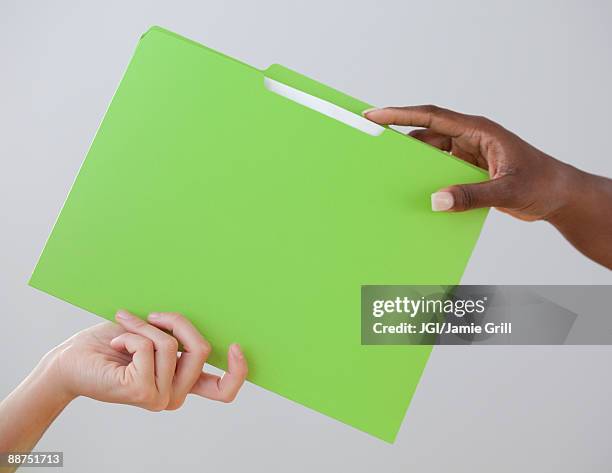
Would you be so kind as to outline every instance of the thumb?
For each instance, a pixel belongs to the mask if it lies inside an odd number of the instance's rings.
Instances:
[[[442,189],[431,195],[432,211],[463,211],[487,207],[500,207],[504,208],[511,207],[512,202],[515,198],[512,191],[510,176],[506,176],[480,183],[463,185],[457,185]]]

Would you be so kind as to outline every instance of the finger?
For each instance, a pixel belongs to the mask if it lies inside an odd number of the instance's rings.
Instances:
[[[394,125],[411,126],[428,128],[440,134],[446,135],[450,137],[457,137],[473,128],[474,122],[474,117],[431,105],[420,105],[422,106],[390,107],[368,110],[363,113],[366,118],[379,124],[388,125]]]
[[[202,373],[203,367],[211,351],[211,347],[191,322],[181,315],[174,313],[153,313],[148,316],[149,323],[159,328],[171,331],[183,346],[183,352],[178,360],[173,383],[173,393],[167,409],[176,409],[182,405],[187,395]]]
[[[460,159],[480,167],[484,169],[488,169],[488,165],[485,159],[479,159],[478,155],[479,147],[479,143],[473,143],[471,137],[465,138],[462,137],[454,139],[442,134],[436,132],[430,129],[418,129],[410,132],[409,135],[444,151],[449,152],[454,156]],[[472,148],[474,151],[467,150]]]
[[[516,204],[518,196],[514,187],[512,176],[506,176],[481,183],[464,185],[457,185],[446,188],[432,194],[432,210],[437,211],[462,211],[487,207],[492,207],[513,208]]]
[[[147,338],[152,341],[154,348],[155,370],[155,379],[158,392],[163,395],[169,395],[171,389],[177,361],[178,343],[176,339],[159,329],[149,324],[132,314],[124,310],[119,310],[116,315],[116,319],[123,328],[129,332],[137,334]]]
[[[244,382],[248,373],[248,366],[239,344],[232,344],[228,353],[228,371],[221,377],[207,373],[202,373],[198,380],[192,388],[191,392],[210,399],[225,402],[229,402],[233,401]]]
[[[409,134],[410,136],[444,151],[451,151],[452,147],[452,139],[448,136],[441,134],[429,129],[418,129],[410,132]]]
[[[480,153],[481,144],[478,140],[474,140],[472,135],[472,137],[465,139],[463,137],[457,138],[452,140],[452,146],[450,151],[453,156],[470,163],[483,169],[488,170],[489,168],[487,160]]]
[[[132,355],[132,359],[131,363],[134,367],[134,372],[142,379],[154,383],[154,354],[153,343],[148,338],[132,333],[126,332],[110,340],[110,344],[112,348],[118,351],[124,351]]]

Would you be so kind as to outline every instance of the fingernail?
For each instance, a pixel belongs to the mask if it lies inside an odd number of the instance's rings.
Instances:
[[[159,313],[152,313],[148,315],[148,319],[153,320],[157,320],[161,319],[161,314]]]
[[[122,309],[123,310],[119,310],[116,314],[116,318],[122,320],[126,321],[130,320],[135,316],[133,316],[128,312],[127,311]]]
[[[431,195],[431,206],[433,211],[446,211],[452,209],[454,204],[454,199],[452,193],[444,191],[440,192],[436,192]]]
[[[379,110],[379,108],[373,107],[375,108],[371,108],[364,110],[361,115],[365,117],[368,113]]]
[[[241,348],[239,344],[235,343],[236,344],[232,344],[231,349],[232,354],[238,358],[243,358],[243,354],[241,350]]]

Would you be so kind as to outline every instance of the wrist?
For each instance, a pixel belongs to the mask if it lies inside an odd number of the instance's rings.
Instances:
[[[55,368],[52,352],[45,357],[18,387],[0,402],[0,452],[28,452],[33,448],[48,427],[70,402],[75,396],[70,395],[62,385],[61,378],[54,372]]]
[[[569,195],[561,208],[545,219],[550,223],[576,248],[586,256],[612,270],[611,244],[612,238],[612,221],[609,217],[612,213],[612,180],[604,177],[587,173],[567,166],[573,170],[565,184],[565,193]]]
[[[577,212],[589,204],[587,202],[589,191],[589,179],[590,175],[568,164],[555,160],[556,165],[554,174],[551,177],[551,182],[555,183],[555,191],[552,197],[553,210],[542,219],[547,221],[556,227],[574,219]]]
[[[59,360],[61,353],[61,346],[45,355],[36,367],[24,382],[27,388],[36,394],[44,405],[51,409],[61,411],[73,400],[77,397],[77,394],[71,392],[68,388],[67,384],[63,378]]]

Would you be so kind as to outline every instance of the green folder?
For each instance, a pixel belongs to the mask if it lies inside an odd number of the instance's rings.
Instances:
[[[276,64],[263,71],[155,26],[142,36],[32,275],[30,285],[111,321],[118,308],[125,308],[143,317],[154,310],[183,312],[214,345],[210,364],[225,369],[225,353],[230,343],[239,341],[250,363],[249,381],[392,443],[429,357],[430,346],[363,346],[360,342],[360,291],[362,285],[430,284],[458,285],[486,216],[485,210],[453,214],[431,212],[429,195],[445,185],[486,180],[485,172],[387,127],[377,137],[268,90],[263,81],[265,77],[310,94],[358,115],[369,105]]]

